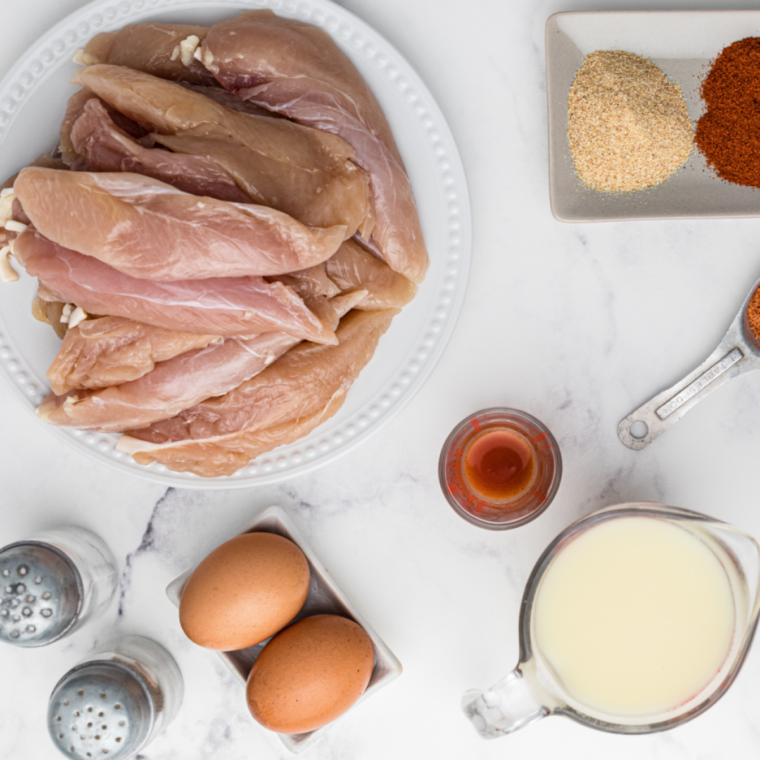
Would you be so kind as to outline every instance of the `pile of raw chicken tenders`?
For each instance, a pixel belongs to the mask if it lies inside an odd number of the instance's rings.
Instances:
[[[118,446],[141,464],[155,463],[207,477],[232,474],[260,454],[304,436],[336,412],[398,310],[412,299],[429,263],[409,180],[382,110],[357,70],[324,31],[256,10],[210,27],[145,23],[95,37],[75,59],[83,65],[71,81],[82,88],[71,97],[61,128],[60,156],[44,156],[6,182],[0,193],[0,239],[3,279],[15,279],[8,253],[40,282],[32,313],[55,328],[64,341],[48,372],[52,392],[36,411],[45,422],[87,430],[125,433]]]

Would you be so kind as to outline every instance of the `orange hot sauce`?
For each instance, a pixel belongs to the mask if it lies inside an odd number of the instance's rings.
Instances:
[[[462,420],[451,432],[442,448],[438,468],[439,479],[444,496],[454,510],[467,521],[481,527],[492,529],[506,529],[525,524],[542,513],[555,497],[561,479],[562,467],[559,446],[549,430],[539,420],[524,412],[503,407],[482,410]]]
[[[507,429],[495,429],[482,432],[471,440],[465,449],[462,461],[464,477],[471,489],[482,498],[492,502],[510,502],[529,488],[534,479],[536,471],[536,460],[533,448],[527,439],[515,431]]]

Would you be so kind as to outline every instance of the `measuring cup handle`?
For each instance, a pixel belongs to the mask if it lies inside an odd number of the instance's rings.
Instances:
[[[550,714],[549,708],[540,703],[518,667],[488,690],[470,690],[463,695],[461,706],[465,714],[470,720],[478,733],[484,738],[495,738],[508,734]]]
[[[760,367],[758,360],[748,349],[744,341],[736,340],[730,331],[715,351],[700,365],[683,379],[659,394],[622,420],[618,427],[618,435],[622,443],[633,450],[641,450],[677,421],[690,409],[711,392],[732,378]]]

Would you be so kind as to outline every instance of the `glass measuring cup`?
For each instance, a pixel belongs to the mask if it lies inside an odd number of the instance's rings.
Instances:
[[[714,390],[730,380],[748,372],[760,369],[760,343],[750,328],[747,314],[748,308],[753,296],[760,286],[760,279],[752,288],[717,348],[695,369],[680,381],[658,394],[621,421],[618,427],[618,435],[622,443],[635,451],[645,447],[677,421],[690,409]]]
[[[554,714],[565,715],[587,726],[615,733],[646,733],[670,729],[701,714],[722,696],[734,680],[745,658],[755,630],[760,610],[760,549],[754,539],[731,526],[695,512],[653,503],[634,503],[614,506],[599,511],[573,524],[560,534],[541,555],[528,580],[522,601],[519,627],[520,637],[520,658],[518,667],[489,689],[468,691],[462,698],[462,709],[483,738],[494,738],[510,733],[539,719]],[[611,710],[580,697],[569,689],[537,641],[536,628],[536,601],[544,579],[553,562],[579,537],[588,537],[590,530],[602,526],[610,527],[612,522],[631,517],[650,518],[684,530],[699,542],[700,552],[705,550],[722,566],[733,603],[733,629],[722,661],[709,678],[686,699],[655,710]]]

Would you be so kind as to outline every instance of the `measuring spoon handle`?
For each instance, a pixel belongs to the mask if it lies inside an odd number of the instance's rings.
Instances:
[[[636,451],[645,447],[677,421],[690,409],[711,392],[738,375],[760,368],[760,361],[756,351],[748,345],[742,330],[741,321],[737,318],[715,351],[700,365],[680,381],[657,395],[621,421],[618,427],[618,435],[622,443]],[[635,436],[631,431],[635,423],[644,423],[637,426],[639,430],[634,429]]]

